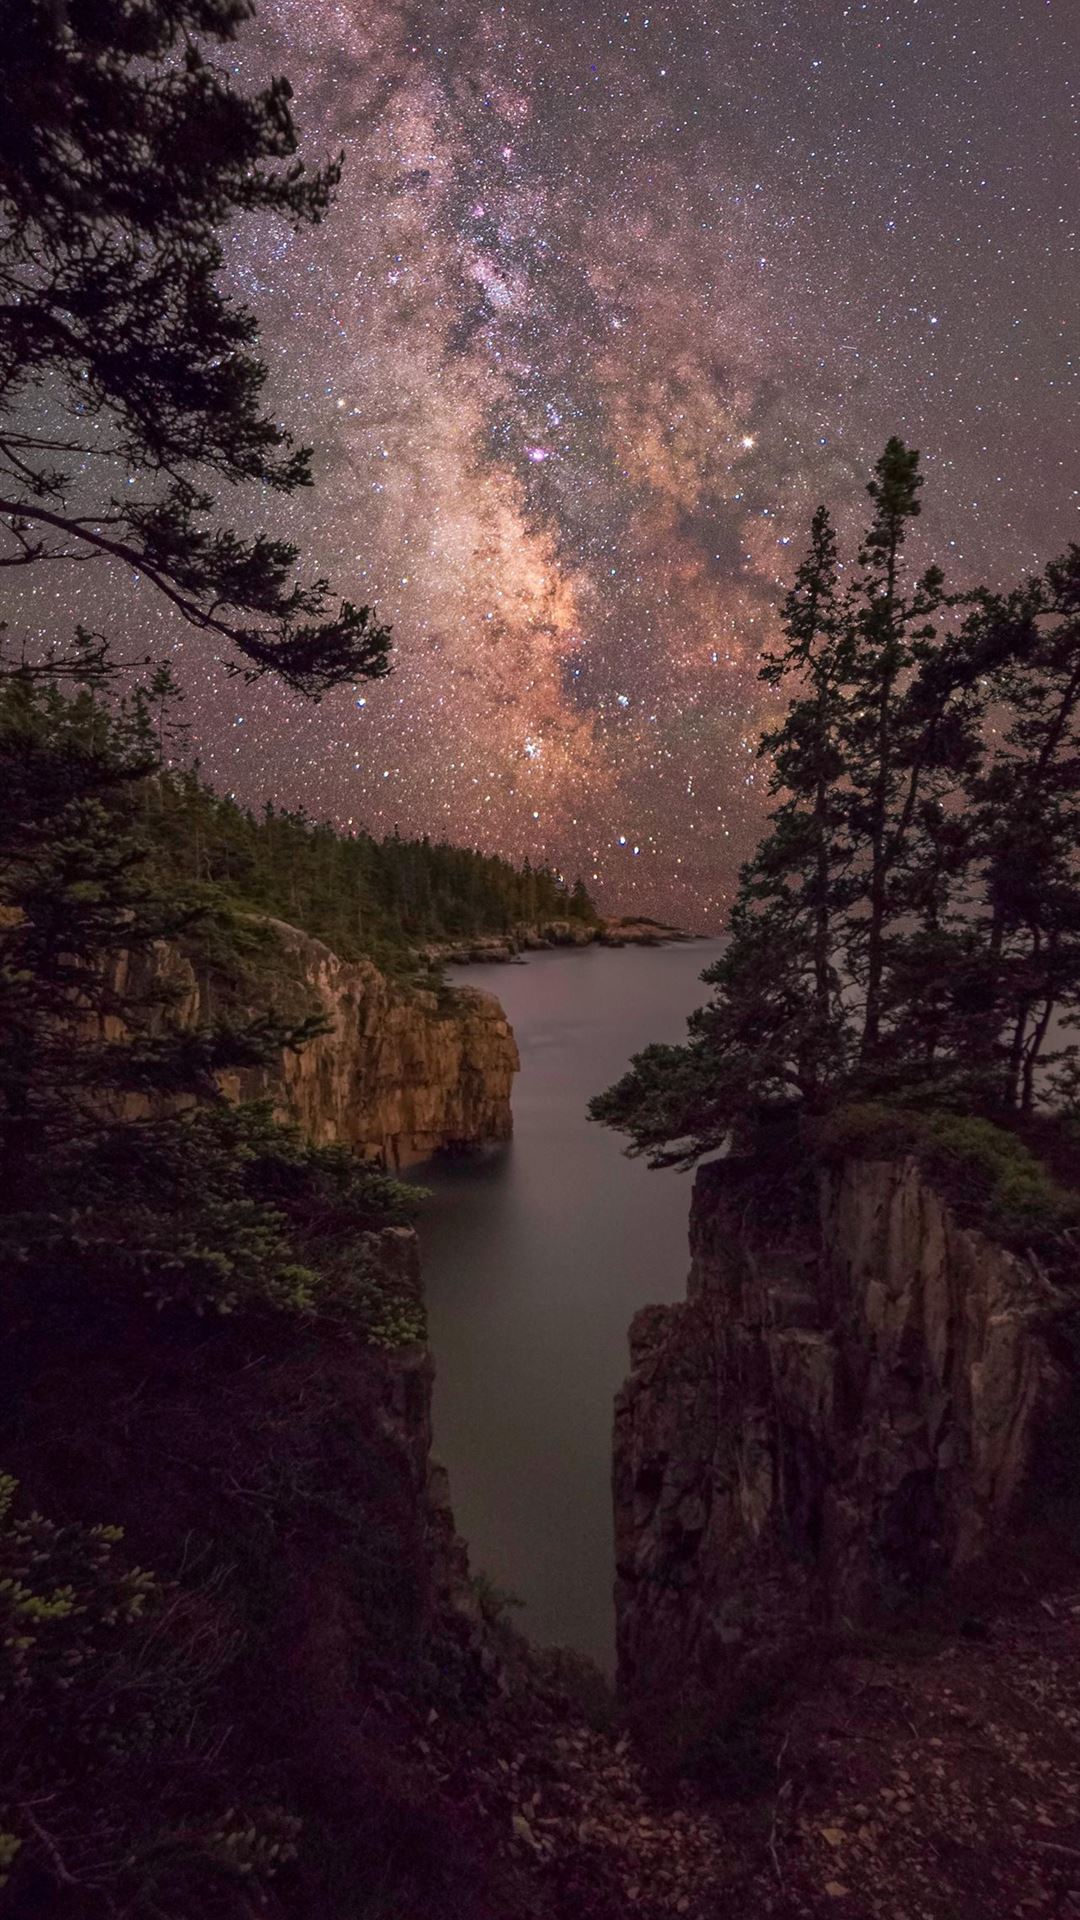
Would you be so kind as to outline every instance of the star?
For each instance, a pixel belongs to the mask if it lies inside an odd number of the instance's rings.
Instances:
[[[1063,3],[990,8],[974,37],[965,0],[872,7],[732,0],[722,9],[675,0],[614,14],[597,0],[521,0],[515,8],[452,0],[428,10],[388,0],[262,0],[235,45],[241,83],[289,74],[306,157],[345,152],[337,203],[314,231],[286,235],[257,213],[226,240],[225,283],[258,311],[274,412],[315,449],[315,487],[290,501],[250,500],[247,524],[299,542],[308,570],[393,624],[395,671],[386,682],[307,705],[267,681],[228,688],[207,644],[107,565],[80,578],[4,579],[2,616],[48,636],[75,620],[168,654],[187,690],[190,736],[206,777],[252,804],[303,805],[313,816],[442,837],[589,875],[602,905],[719,926],[768,801],[755,744],[771,709],[757,676],[819,500],[832,506],[849,554],[866,511],[863,483],[891,431],[922,449],[927,483],[915,557],[947,560],[951,586],[1010,584],[1076,539],[1080,486],[1075,325],[1080,9]]]

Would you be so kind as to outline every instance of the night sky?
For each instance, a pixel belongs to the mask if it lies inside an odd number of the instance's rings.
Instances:
[[[216,669],[205,640],[174,627],[148,588],[80,575],[84,613],[174,647],[205,772],[244,799],[297,802],[340,823],[433,834],[582,872],[609,906],[652,908],[715,927],[762,816],[754,736],[766,710],[755,667],[819,498],[858,522],[867,469],[892,431],[923,449],[927,479],[922,536],[956,583],[1008,581],[1078,538],[1078,0],[698,0],[633,8],[559,0],[361,6],[326,0],[263,0],[236,64],[245,83],[286,70],[311,159],[345,147],[347,175],[327,223],[296,238],[262,220],[232,236],[228,271],[262,319],[276,407],[316,451],[317,492],[273,515],[344,595],[375,603],[396,633],[394,677],[311,706],[266,682],[248,690]],[[58,610],[75,589],[53,571],[34,591]]]

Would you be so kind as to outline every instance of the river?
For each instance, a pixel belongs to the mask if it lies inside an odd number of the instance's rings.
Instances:
[[[523,1060],[514,1095],[514,1143],[470,1161],[430,1163],[413,1175],[433,1190],[420,1222],[432,1347],[436,1356],[435,1454],[449,1470],[456,1517],[476,1570],[526,1603],[516,1622],[537,1642],[570,1645],[610,1667],[613,1655],[613,1554],[609,1483],[613,1395],[627,1372],[627,1328],[638,1307],[682,1298],[685,1290],[690,1177],[672,1171],[652,1172],[623,1156],[621,1138],[587,1121],[585,1103],[622,1073],[632,1053],[651,1041],[680,1041],[687,1013],[707,996],[698,976],[720,950],[718,942],[701,941],[682,947],[542,953],[522,966],[455,968],[453,980],[498,993],[514,1029]]]

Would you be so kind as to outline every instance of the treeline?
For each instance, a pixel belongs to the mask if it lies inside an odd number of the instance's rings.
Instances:
[[[211,885],[236,904],[263,911],[303,927],[348,959],[364,952],[393,967],[415,946],[508,932],[517,926],[570,918],[592,925],[597,917],[595,906],[580,879],[571,887],[547,867],[516,866],[499,857],[424,838],[410,841],[396,833],[380,840],[365,832],[343,833],[300,812],[267,807],[258,816],[210,789],[195,771],[155,774],[145,796],[145,828],[165,870],[194,885]]]
[[[762,1120],[783,1112],[823,1113],[851,1100],[890,1101],[1002,1118],[1030,1115],[1040,1102],[1076,1107],[1080,1052],[1072,1036],[1080,1020],[1080,546],[1009,592],[949,593],[939,567],[914,575],[905,560],[905,539],[920,509],[919,455],[893,439],[868,489],[874,508],[853,568],[842,569],[830,516],[822,507],[783,615],[784,646],[762,664],[764,682],[791,690],[786,718],[760,742],[775,802],[765,837],[741,875],[724,955],[703,977],[714,996],[692,1019],[686,1046],[647,1048],[620,1083],[593,1103],[593,1116],[623,1131],[656,1164],[690,1164],[705,1151],[751,1139]]]

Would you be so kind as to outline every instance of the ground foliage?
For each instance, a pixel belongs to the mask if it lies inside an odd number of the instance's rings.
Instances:
[[[131,1562],[124,1552],[123,1530],[114,1526],[55,1523],[27,1505],[11,1477],[0,1477],[0,1754],[5,1805],[0,1859],[14,1898],[36,1912],[50,1882],[69,1900],[100,1901],[100,1910],[152,1914],[200,1905],[212,1913],[230,1885],[263,1886],[294,1853],[299,1822],[276,1805],[222,1806],[211,1750],[222,1729],[199,1725],[206,1693],[228,1651],[206,1640],[206,1596],[185,1595]]]

